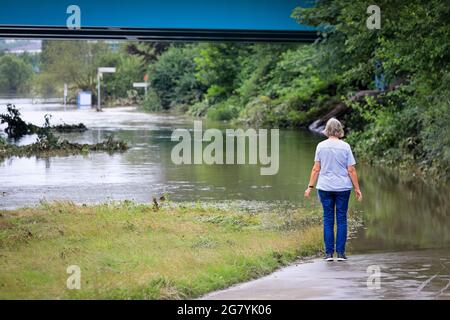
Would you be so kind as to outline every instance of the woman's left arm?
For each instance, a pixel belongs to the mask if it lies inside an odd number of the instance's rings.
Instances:
[[[316,182],[319,174],[320,172],[320,161],[315,161],[314,165],[311,171],[310,178],[308,186],[309,187],[305,190],[304,195],[305,197],[309,197],[310,193]]]

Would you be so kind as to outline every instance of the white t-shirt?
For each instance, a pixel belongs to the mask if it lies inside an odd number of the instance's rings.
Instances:
[[[315,156],[315,161],[319,161],[321,167],[316,188],[325,191],[344,191],[351,190],[353,186],[348,173],[348,166],[356,164],[356,162],[349,144],[341,140],[335,139],[328,139],[321,142],[317,145]]]

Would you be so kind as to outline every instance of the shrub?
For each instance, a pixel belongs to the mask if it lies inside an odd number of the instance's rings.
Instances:
[[[156,92],[152,87],[148,91],[147,95],[144,100],[143,105],[143,109],[147,111],[153,112],[162,111],[163,107],[161,101]]]
[[[180,104],[190,104],[199,101],[202,95],[205,91],[205,87],[196,77],[196,64],[194,59],[198,54],[194,46],[190,45],[184,46],[173,46],[159,56],[159,59],[149,66],[149,79],[151,87],[153,88],[159,100],[159,104],[162,109],[169,109],[174,106]]]
[[[24,61],[18,57],[14,55],[7,54],[0,57],[0,93],[4,93],[8,94],[13,93],[21,93],[26,92],[29,88],[30,81],[32,77],[33,73],[32,66]]]
[[[213,120],[224,121],[228,121],[238,117],[239,113],[239,108],[234,105],[228,103],[230,102],[226,101],[221,103],[214,105],[208,109],[207,114],[206,114],[209,119]]]
[[[249,124],[260,126],[267,124],[271,113],[272,101],[269,97],[265,96],[261,96],[251,100],[240,113],[240,121]]]
[[[194,104],[189,108],[188,113],[190,115],[196,117],[200,117],[205,116],[208,110],[209,106],[209,102],[207,100],[203,100]]]
[[[131,55],[127,55],[119,51],[108,51],[101,54],[97,57],[96,65],[101,66],[112,66],[117,68],[116,73],[104,77],[101,83],[102,85],[102,97],[106,100],[114,100],[120,98],[130,98],[128,93],[132,87],[134,82],[140,82],[143,80],[144,70],[144,66],[142,57]],[[139,93],[143,95],[143,91],[141,88]]]

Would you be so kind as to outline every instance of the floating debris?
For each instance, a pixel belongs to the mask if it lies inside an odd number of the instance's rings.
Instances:
[[[0,159],[13,156],[24,157],[38,156],[42,157],[55,156],[63,156],[87,153],[93,151],[120,152],[126,151],[129,148],[126,142],[116,140],[112,137],[110,137],[106,140],[96,144],[86,144],[72,143],[67,140],[52,142],[45,138],[43,139],[38,139],[38,141],[32,144],[21,146],[0,142]]]
[[[5,131],[9,138],[16,139],[28,134],[37,134],[38,138],[36,142],[28,145],[19,146],[8,142],[0,137],[0,160],[4,158],[14,156],[23,157],[40,156],[38,157],[61,156],[83,154],[93,151],[122,152],[128,149],[127,143],[113,138],[112,136],[105,140],[96,144],[88,144],[72,143],[65,139],[61,140],[53,134],[54,131],[61,132],[79,132],[87,130],[85,124],[70,125],[64,124],[51,127],[50,122],[51,115],[45,115],[45,122],[43,127],[36,126],[32,124],[24,122],[20,117],[20,113],[13,104],[7,104],[7,114],[1,114],[0,119],[1,123],[7,123],[7,127]]]
[[[81,132],[88,130],[86,126],[82,123],[76,124],[69,125],[71,124],[67,124],[63,123],[65,124],[51,126],[51,129],[57,132],[62,133]]]
[[[20,116],[20,112],[15,106],[11,104],[7,104],[7,114],[0,114],[0,124],[7,124],[5,131],[9,138],[17,139],[25,135],[34,133],[33,130],[35,126],[25,122]]]
[[[6,123],[7,125],[5,132],[9,138],[14,139],[18,139],[26,135],[31,134],[39,134],[44,132],[42,131],[48,130],[62,133],[79,132],[83,132],[87,130],[87,128],[83,123],[75,124],[67,124],[65,123],[58,125],[51,126],[50,123],[51,115],[45,115],[45,123],[44,127],[40,127],[30,123],[25,122],[21,117],[20,111],[15,107],[17,106],[11,104],[7,104],[7,113],[3,114],[0,114],[0,123],[2,124]]]

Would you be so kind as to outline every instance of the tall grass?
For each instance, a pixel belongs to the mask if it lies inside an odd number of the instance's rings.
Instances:
[[[316,213],[297,210],[289,215],[289,225],[283,215],[275,212],[253,214],[198,205],[194,206],[167,205],[158,210],[151,206],[127,202],[91,206],[79,206],[69,202],[51,204],[43,203],[39,207],[0,212],[0,299],[9,299],[180,299],[196,297],[211,291],[266,274],[300,256],[312,255],[321,250],[321,231]],[[65,271],[69,265],[78,265],[81,269],[81,290],[70,290],[65,286],[68,275]]]

